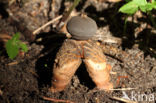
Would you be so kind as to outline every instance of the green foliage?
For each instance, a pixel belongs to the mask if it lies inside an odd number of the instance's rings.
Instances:
[[[131,0],[129,1],[119,9],[120,12],[125,13],[131,15],[135,13],[136,11],[141,10],[143,12],[147,12],[153,10],[151,9],[156,9],[156,0],[152,0],[151,4],[150,2],[147,2],[147,0]]]
[[[27,52],[28,50],[27,45],[23,43],[19,40],[20,36],[20,35],[21,34],[17,33],[15,34],[14,34],[12,38],[9,40],[8,41],[6,44],[6,50],[8,55],[10,59],[14,59],[17,55],[19,53],[19,49],[20,49],[24,52]]]

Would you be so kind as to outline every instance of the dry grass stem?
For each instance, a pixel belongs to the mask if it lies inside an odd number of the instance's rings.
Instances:
[[[116,91],[120,91],[133,90],[138,88],[120,88],[118,89],[109,89],[113,91],[115,90]]]
[[[69,100],[65,100],[57,99],[46,97],[43,96],[42,98],[45,100],[51,101],[54,102],[67,103],[75,103]]]
[[[139,103],[131,100],[130,100],[122,98],[116,97],[112,97],[112,99],[113,99],[127,103]]]

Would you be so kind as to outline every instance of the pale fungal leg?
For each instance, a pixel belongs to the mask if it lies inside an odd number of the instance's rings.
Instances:
[[[49,89],[53,92],[58,92],[64,90],[65,88],[69,83],[72,78],[72,76],[73,76],[75,72],[78,68],[81,63],[82,62],[78,52],[77,53],[77,49],[73,43],[74,42],[66,41],[63,44],[63,45],[60,49],[56,57],[54,66],[53,70],[52,87]]]
[[[89,73],[89,74],[93,81],[96,85],[98,89],[104,90],[108,91],[113,88],[113,86],[111,82],[110,84],[110,80],[109,69],[107,65],[106,66],[106,68],[104,68],[105,66],[104,67],[103,63],[97,63],[90,60],[86,60],[88,59],[84,60],[87,68],[87,70]],[[104,69],[99,69],[98,67],[102,68]],[[94,66],[95,65],[97,66]]]
[[[98,89],[100,89],[108,91],[113,88],[112,82],[111,84],[110,81],[110,73],[109,75],[111,67],[111,66],[107,64],[106,63],[106,59],[101,49],[101,48],[98,47],[97,44],[93,43],[89,43],[85,45],[84,48],[85,53],[84,54],[84,60],[87,70],[89,73],[89,74],[93,81],[96,85]],[[90,48],[91,47],[93,48]]]
[[[69,83],[72,78],[72,77],[77,69],[81,63],[81,60],[72,60],[74,61],[66,64],[61,68],[55,65],[56,67],[54,68],[53,75],[52,84],[51,91],[54,92],[61,91],[65,89],[65,88]]]

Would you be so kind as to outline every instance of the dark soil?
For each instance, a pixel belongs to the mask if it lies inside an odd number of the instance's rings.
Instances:
[[[49,97],[55,99],[55,101],[60,100],[64,100],[71,101],[77,103],[123,103],[119,100],[113,98],[116,97],[122,98],[125,92],[130,98],[133,92],[136,94],[136,99],[141,103],[155,103],[156,99],[156,44],[156,32],[148,18],[145,14],[137,13],[131,18],[130,16],[128,20],[126,32],[123,33],[124,25],[124,19],[122,19],[126,16],[118,12],[119,7],[122,5],[122,2],[116,3],[100,2],[96,2],[96,0],[88,0],[80,2],[76,9],[78,13],[82,12],[82,11],[92,18],[97,22],[99,34],[93,39],[99,40],[103,44],[107,45],[114,48],[115,53],[108,49],[103,51],[106,55],[107,61],[112,67],[111,80],[114,85],[114,89],[129,88],[134,88],[136,89],[123,91],[124,90],[114,90],[110,92],[101,91],[96,89],[94,84],[89,76],[83,63],[73,77],[70,83],[64,91],[57,93],[52,93],[48,90],[51,85],[52,73],[53,65],[56,54],[63,41],[66,39],[65,35],[58,33],[56,29],[52,26],[50,26],[41,31],[37,36],[33,36],[32,32],[50,20],[63,13],[64,10],[70,5],[69,1],[56,0],[55,3],[51,0],[25,0],[5,0],[7,1],[0,0],[0,35],[5,34],[12,36],[14,33],[19,32],[21,33],[21,40],[27,44],[29,48],[29,51],[23,55],[18,55],[14,60],[10,60],[7,55],[4,46],[5,42],[1,42],[0,53],[0,103],[51,103],[42,97]],[[106,38],[116,38],[122,42],[120,43],[105,43]],[[142,94],[144,94],[148,97],[146,99],[145,95],[142,101],[138,96]],[[154,95],[154,100],[150,101],[149,99],[151,95]],[[156,22],[156,15],[153,16]]]

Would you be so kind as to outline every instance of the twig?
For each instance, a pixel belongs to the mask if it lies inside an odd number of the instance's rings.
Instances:
[[[52,101],[52,102],[56,102],[69,103],[75,103],[69,100],[64,100],[51,98],[43,96],[42,98],[45,100]]]
[[[15,61],[7,64],[10,66],[12,65],[16,65],[20,62]]]
[[[110,97],[113,99],[121,101],[127,103],[139,103],[131,100],[130,100],[122,98],[116,97]]]
[[[108,89],[111,90],[122,91],[129,90],[133,90],[138,88],[122,88],[120,89]]]
[[[41,30],[50,25],[56,21],[62,18],[62,15],[59,16],[48,22],[34,31],[33,34],[34,35],[35,35]]]
[[[116,75],[118,73],[116,72],[111,71],[110,74]]]
[[[3,92],[0,88],[0,96],[2,96]]]

